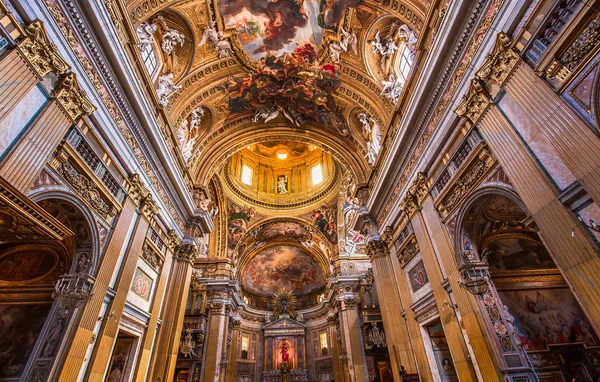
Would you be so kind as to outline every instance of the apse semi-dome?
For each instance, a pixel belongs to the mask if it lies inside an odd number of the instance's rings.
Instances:
[[[308,251],[303,247],[291,245],[275,245],[262,250],[253,257],[243,271],[242,280],[242,286],[247,293],[259,296],[271,296],[280,288],[288,288],[293,294],[298,296],[314,294],[320,291],[324,288],[326,280],[325,274],[318,260]]]

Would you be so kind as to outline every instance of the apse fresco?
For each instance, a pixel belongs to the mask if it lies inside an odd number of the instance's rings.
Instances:
[[[545,248],[540,242],[523,238],[503,238],[503,239],[492,243],[487,246],[491,251],[488,257],[491,271],[522,270],[545,269],[552,269],[556,267],[552,259]]]
[[[600,345],[599,340],[570,291],[565,288],[563,289],[505,291],[499,291],[501,299],[506,305],[515,319],[519,337],[526,350],[541,350],[552,344],[561,344],[577,342],[582,342],[588,345]]]
[[[322,42],[323,28],[334,29],[341,20],[347,7],[353,7],[358,5],[361,0],[253,0],[249,1],[239,0],[218,0],[219,10],[225,21],[226,27],[237,29],[241,44],[250,57],[256,60],[268,52],[276,56],[291,52],[298,46],[307,41],[318,46]]]
[[[296,295],[308,294],[320,290],[325,285],[325,275],[317,260],[307,251],[300,247],[284,245],[278,245],[266,249],[260,252],[253,258],[244,271],[243,284],[249,292],[261,295],[271,296],[280,288],[288,288]]]
[[[0,377],[19,377],[22,373],[30,356],[51,306],[51,304],[29,304],[18,305],[0,305]]]

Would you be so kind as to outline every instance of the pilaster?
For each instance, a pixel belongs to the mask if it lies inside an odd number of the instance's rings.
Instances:
[[[407,329],[406,321],[402,316],[402,312],[404,311],[403,300],[400,294],[400,287],[397,282],[394,272],[389,250],[386,242],[382,240],[371,240],[368,244],[368,254],[370,258],[375,279],[375,286],[379,302],[388,348],[392,362],[392,370],[395,380],[401,380],[400,373],[401,365],[405,368],[406,372],[410,374],[417,373],[416,365],[414,355],[414,342],[412,343]]]
[[[220,291],[215,296],[214,291],[212,297],[209,297],[212,301],[209,306],[209,312],[207,332],[207,336],[205,340],[205,359],[203,377],[203,382],[219,382],[221,379],[221,374],[224,370],[226,364],[222,361],[227,361],[226,354],[227,329],[229,317],[228,313],[229,307],[222,297],[224,292]]]

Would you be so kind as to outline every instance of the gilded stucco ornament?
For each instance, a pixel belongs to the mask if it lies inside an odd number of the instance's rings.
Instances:
[[[182,241],[175,230],[171,229],[170,231],[169,229],[167,236],[166,245],[172,250],[176,248],[177,246],[181,245]]]
[[[35,20],[25,28],[26,37],[19,46],[19,49],[40,78],[51,72],[62,74],[66,73],[71,67],[58,52],[57,46],[51,42],[46,33],[43,22],[39,20]]]
[[[486,59],[480,69],[476,72],[476,76],[484,82],[493,81],[500,86],[503,86],[509,75],[513,70],[519,61],[519,56],[512,48],[512,40],[506,33],[500,32],[497,37],[495,44],[491,52],[486,55]]]
[[[150,221],[154,219],[155,215],[159,212],[160,208],[157,203],[153,200],[152,194],[150,194],[142,200],[140,207],[140,212]]]
[[[96,108],[89,99],[85,91],[80,88],[76,74],[72,72],[62,76],[57,83],[54,90],[53,95],[58,102],[66,112],[70,118],[74,121],[83,116],[92,114],[96,109]]]
[[[185,242],[178,246],[176,251],[175,258],[180,261],[184,261],[193,264],[198,256],[198,248],[195,242],[189,241],[190,242]]]
[[[460,117],[464,117],[470,120],[474,124],[476,124],[491,101],[490,96],[483,82],[477,78],[473,78],[471,82],[469,89],[458,106],[455,111]]]
[[[131,175],[128,179],[129,188],[128,189],[128,194],[135,203],[138,203],[150,193],[146,186],[142,183],[140,175],[137,173]]]
[[[367,246],[367,251],[368,255],[371,259],[375,259],[389,255],[389,250],[388,246],[386,242],[382,240],[370,240]]]

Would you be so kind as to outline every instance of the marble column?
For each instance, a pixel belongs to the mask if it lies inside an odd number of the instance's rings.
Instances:
[[[79,375],[86,359],[86,354],[89,347],[95,344],[95,329],[101,317],[101,313],[114,271],[118,263],[121,254],[128,243],[130,227],[138,221],[138,206],[143,197],[148,194],[147,190],[139,181],[138,177],[130,177],[128,195],[118,216],[110,239],[106,246],[105,252],[97,273],[92,295],[83,310],[80,322],[74,334],[72,343],[69,349],[58,380],[62,382],[70,382],[78,380]]]
[[[341,357],[346,363],[349,378],[348,382],[364,382],[368,381],[368,372],[364,347],[361,324],[356,299],[355,297],[346,295],[343,291],[344,287],[339,287],[342,291],[339,297],[339,313],[340,327],[342,342],[342,353]]]
[[[401,314],[404,312],[403,301],[398,290],[400,289],[394,274],[389,250],[386,242],[382,240],[371,240],[368,245],[368,253],[370,258],[375,279],[374,283],[379,301],[380,309],[382,317],[388,350],[390,355],[393,375],[395,380],[401,381],[400,372],[400,367],[403,365],[407,373],[412,374],[417,373],[414,350],[405,320]]]
[[[158,342],[153,355],[153,366],[152,381],[156,381],[159,378],[164,382],[173,380],[183,326],[185,311],[191,280],[193,268],[192,265],[198,254],[198,248],[196,242],[186,237],[177,249],[175,255],[168,287],[167,301],[165,302],[162,314],[162,323]]]
[[[229,305],[221,301],[215,301],[210,304],[206,338],[205,339],[205,351],[203,377],[203,382],[220,382],[221,374],[225,366],[223,362],[228,360],[224,358],[227,345],[227,332],[229,320]]]
[[[236,382],[236,364],[238,352],[238,347],[241,341],[240,330],[241,321],[239,319],[235,319],[231,318],[230,320],[231,330],[232,328],[231,342],[227,349],[227,357],[228,365],[223,374],[223,382]]]
[[[135,374],[134,381],[139,382],[147,381],[148,375],[150,372],[150,363],[153,349],[156,348],[158,329],[158,322],[166,293],[167,281],[170,276],[169,271],[171,270],[174,257],[174,251],[181,243],[181,239],[176,235],[175,231],[171,230],[168,237],[167,244],[168,249],[165,260],[160,269],[160,274],[156,291],[150,310],[151,316],[148,322],[148,326],[144,337],[138,364]]]

